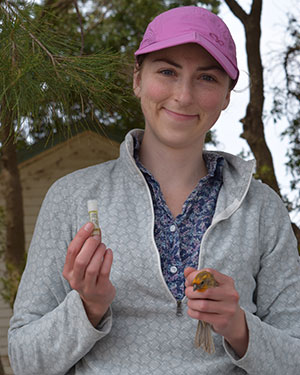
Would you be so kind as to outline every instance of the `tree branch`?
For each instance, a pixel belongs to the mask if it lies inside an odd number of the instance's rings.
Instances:
[[[28,31],[24,25],[20,24],[20,27],[26,32],[27,32],[30,37],[38,44],[40,48],[44,50],[49,57],[54,67],[56,67],[56,62],[54,57],[47,48],[43,45],[41,41],[40,41],[29,31]],[[14,16],[18,17],[18,15],[14,9],[13,10],[9,3],[6,3],[7,6],[14,15]],[[0,4],[1,7],[5,13],[9,15],[9,14],[5,8]]]
[[[246,23],[249,16],[238,3],[234,0],[225,0],[225,2],[235,16],[244,24]]]
[[[257,15],[255,16],[259,15],[259,19],[261,17],[262,7],[262,0],[253,0],[250,13],[252,15]]]
[[[56,67],[56,62],[54,57],[50,52],[35,36],[22,25],[19,26],[25,31],[28,32],[29,36],[40,46],[40,48],[44,50],[49,57],[54,67]]]

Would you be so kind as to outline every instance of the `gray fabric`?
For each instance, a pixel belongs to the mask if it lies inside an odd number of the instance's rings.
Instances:
[[[120,159],[77,171],[57,181],[48,192],[41,209],[28,256],[28,261],[19,289],[9,332],[9,355],[15,375],[72,374],[144,374],[190,374],[265,374],[298,374],[300,368],[300,269],[295,240],[286,210],[280,199],[270,188],[252,178],[254,164],[225,153],[224,178],[212,224],[203,237],[198,268],[211,267],[234,278],[236,287],[240,295],[240,305],[245,310],[250,337],[248,351],[240,360],[220,335],[214,334],[216,352],[213,356],[192,347],[197,323],[186,314],[186,300],[183,307],[183,317],[177,317],[175,300],[167,288],[160,269],[159,255],[153,237],[154,218],[150,192],[144,179],[134,162],[132,137],[129,133],[122,145]],[[104,243],[113,249],[114,259],[111,278],[118,292],[110,310],[96,329],[89,323],[79,296],[62,276],[62,272],[68,244],[82,225],[88,221],[87,200],[95,197],[98,201]]]

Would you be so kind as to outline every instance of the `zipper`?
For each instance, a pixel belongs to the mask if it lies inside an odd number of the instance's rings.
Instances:
[[[177,303],[176,312],[176,316],[179,317],[183,316],[182,309],[182,300],[177,300],[176,303]]]

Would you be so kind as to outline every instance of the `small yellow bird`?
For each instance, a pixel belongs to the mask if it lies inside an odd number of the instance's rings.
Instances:
[[[195,347],[197,348],[202,347],[207,353],[211,354],[215,352],[215,348],[211,332],[211,325],[203,321],[199,320],[198,323],[195,339]],[[195,277],[193,281],[193,291],[203,292],[209,288],[215,287],[219,285],[218,284],[214,277],[210,272],[206,271],[200,271]]]

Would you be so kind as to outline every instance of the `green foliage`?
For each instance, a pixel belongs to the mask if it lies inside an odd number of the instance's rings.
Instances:
[[[1,121],[5,122],[8,116],[12,121],[11,126],[15,126],[17,133],[21,131],[25,125],[30,126],[36,132],[55,129],[59,126],[66,132],[70,123],[84,121],[87,115],[92,117],[100,110],[111,112],[122,105],[124,112],[128,88],[119,83],[124,79],[127,66],[120,54],[104,49],[95,54],[87,56],[79,56],[80,47],[73,42],[72,36],[56,32],[53,28],[40,17],[34,16],[35,8],[31,6],[19,8],[14,3],[0,3],[0,36],[1,40],[0,59],[0,87]]]

